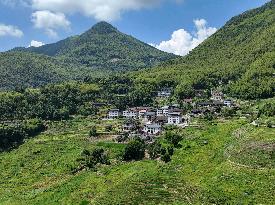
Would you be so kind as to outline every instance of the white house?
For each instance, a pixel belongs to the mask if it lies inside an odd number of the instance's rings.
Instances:
[[[161,109],[157,109],[157,116],[163,116],[163,110]]]
[[[182,118],[181,114],[177,112],[172,112],[174,113],[169,113],[168,118],[168,124],[173,125],[177,125],[182,123]]]
[[[165,106],[161,107],[161,108],[157,110],[157,116],[167,116],[169,112],[170,106]]]
[[[109,109],[108,116],[110,119],[117,118],[121,115],[120,114],[119,109],[111,109],[110,111]]]
[[[160,134],[162,130],[162,126],[158,124],[146,124],[143,129],[143,132],[150,135],[155,135]]]
[[[123,117],[130,118],[137,118],[138,116],[138,111],[135,109],[129,109],[125,111],[123,111]]]

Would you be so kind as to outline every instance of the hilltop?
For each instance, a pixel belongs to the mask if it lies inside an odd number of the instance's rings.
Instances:
[[[69,62],[74,64],[81,65],[94,69],[100,69],[116,71],[125,71],[142,69],[154,66],[161,62],[174,58],[176,56],[158,50],[155,48],[132,37],[121,32],[110,24],[106,22],[99,22],[86,32],[78,36],[74,36],[58,42],[57,43],[45,45],[37,48],[33,47],[29,48],[23,50],[46,55],[55,57],[65,62]]]
[[[176,57],[175,55],[166,53],[158,50],[153,47],[119,31],[111,25],[105,22],[100,22],[84,33],[78,36],[73,36],[55,43],[46,45],[40,47],[20,48],[22,47],[15,48],[8,52],[0,53],[0,90],[9,90],[17,88],[33,87],[37,87],[52,83],[58,83],[70,80],[82,80],[88,77],[106,76],[118,72],[137,70],[154,66],[162,62]]]

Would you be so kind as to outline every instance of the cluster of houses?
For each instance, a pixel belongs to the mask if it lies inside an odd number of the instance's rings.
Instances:
[[[184,99],[184,103],[192,105],[192,110],[187,114],[182,111],[177,104],[165,106],[159,108],[145,107],[139,107],[129,108],[121,112],[119,109],[113,109],[109,110],[107,118],[111,119],[120,118],[130,119],[123,124],[123,131],[128,132],[139,130],[141,132],[145,135],[156,135],[162,132],[163,126],[168,125],[173,125],[181,127],[185,127],[189,125],[191,117],[197,117],[203,115],[208,112],[211,112],[216,114],[219,113],[222,107],[234,107],[232,100],[225,100],[225,97],[223,93],[219,91],[211,91],[211,96],[209,101],[201,102],[193,102],[193,99]],[[165,98],[171,96],[172,90],[170,89],[164,89],[158,92],[158,97]],[[205,90],[196,90],[196,94],[197,98],[201,99],[205,98]],[[140,122],[140,126],[137,126],[134,121]]]
[[[130,108],[121,112],[121,111],[117,109],[113,109],[109,110],[108,115],[108,119],[112,119],[121,117],[127,119],[132,119],[128,121],[123,125],[123,131],[128,132],[126,131],[131,131],[135,130],[136,126],[134,125],[133,120],[138,120],[141,124],[141,129],[140,129],[143,134],[151,135],[155,135],[160,134],[162,130],[164,125],[174,125],[184,127],[188,125],[189,120],[188,116],[184,115],[182,110],[180,110],[178,105],[173,105],[169,106],[165,106],[157,109],[150,107],[140,107]]]
[[[236,106],[233,101],[229,99],[225,99],[225,98],[224,94],[220,91],[211,91],[211,96],[209,101],[205,101],[194,103],[193,103],[192,99],[185,99],[184,102],[190,104],[192,104],[193,109],[190,114],[194,117],[200,116],[206,113],[211,113],[216,114],[220,113],[221,109],[221,108],[225,107],[232,108]]]

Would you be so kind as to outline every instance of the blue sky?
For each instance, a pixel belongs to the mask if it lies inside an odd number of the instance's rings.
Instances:
[[[111,23],[121,31],[131,35],[145,42],[150,43],[158,48],[166,51],[184,55],[190,50],[222,26],[232,17],[245,11],[262,5],[269,0],[76,0],[0,0],[0,51],[5,51],[18,46],[26,46],[30,45],[31,41],[38,41],[32,45],[39,45],[38,42],[49,43],[55,42],[66,37],[79,34],[87,30],[98,21],[105,20]],[[170,36],[174,33],[173,37]]]

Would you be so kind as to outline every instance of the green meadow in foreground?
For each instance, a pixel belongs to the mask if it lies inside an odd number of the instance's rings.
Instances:
[[[258,128],[239,120],[221,121],[211,124],[203,122],[200,128],[190,128],[180,131],[183,136],[182,147],[176,150],[171,162],[166,164],[157,160],[146,159],[135,162],[121,162],[118,158],[125,145],[116,143],[108,136],[97,139],[91,139],[88,135],[90,128],[96,124],[100,131],[101,122],[90,119],[76,118],[66,122],[57,122],[50,124],[47,131],[34,138],[28,140],[16,150],[0,154],[0,204],[273,204],[275,200],[275,156],[274,152],[275,140],[275,131],[271,128]],[[111,165],[100,165],[96,171],[85,170],[72,174],[71,169],[77,165],[76,160],[84,149],[91,150],[96,147],[104,148],[110,157]],[[117,122],[110,122],[115,127]]]

